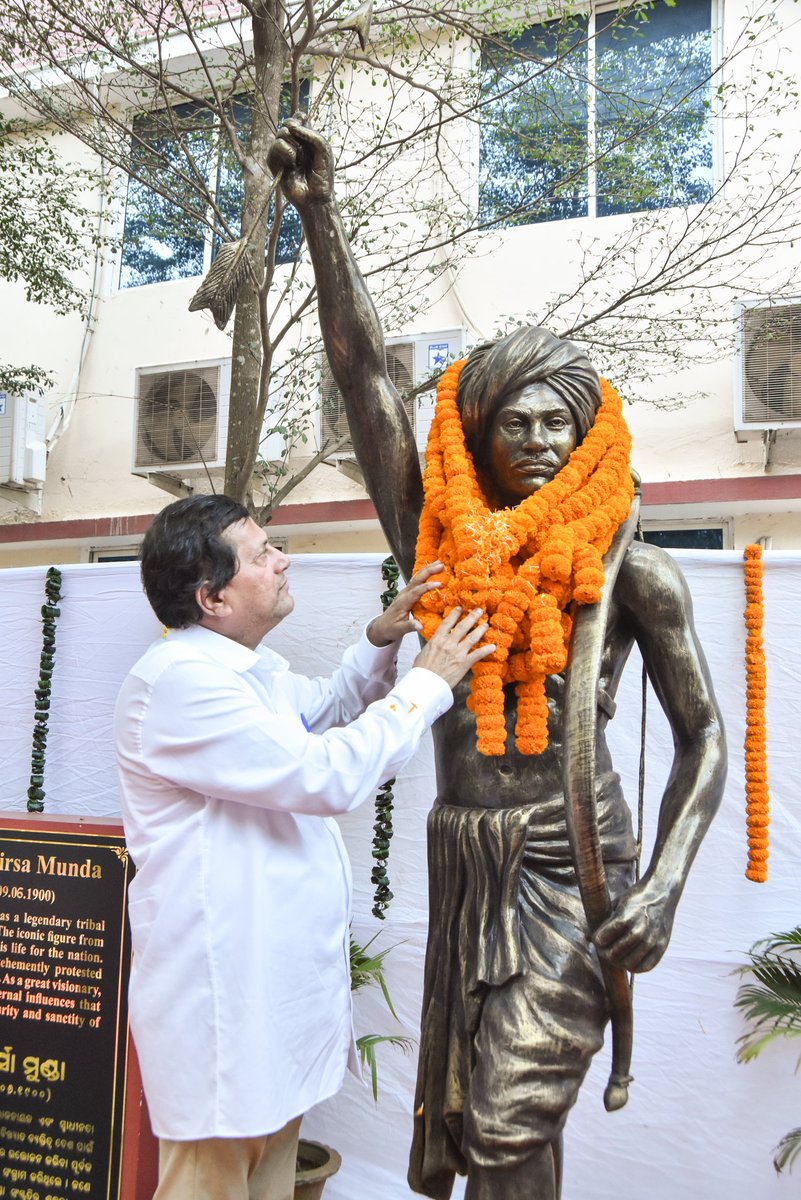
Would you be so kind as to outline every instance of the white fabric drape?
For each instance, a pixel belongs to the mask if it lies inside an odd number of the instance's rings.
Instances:
[[[732,1003],[739,982],[733,972],[755,939],[801,922],[801,555],[765,555],[770,777],[773,806],[770,882],[759,886],[746,881],[743,784],[744,676],[743,577],[741,555],[727,552],[677,552],[693,594],[697,625],[725,717],[729,741],[729,780],[721,812],[703,846],[679,911],[670,951],[654,973],[639,978],[635,991],[634,1081],[627,1109],[608,1116],[600,1100],[608,1069],[607,1051],[598,1057],[567,1127],[564,1200],[781,1200],[797,1187],[795,1176],[776,1178],[770,1150],[801,1118],[801,1081],[794,1073],[798,1045],[780,1042],[749,1066],[735,1063],[736,1041],[744,1026]],[[129,667],[160,630],[140,591],[137,564],[64,566],[45,783],[47,812],[116,815],[119,809],[111,730],[113,699]],[[427,912],[424,822],[435,790],[429,738],[396,785],[395,834],[390,865],[395,900],[384,924],[371,918],[371,804],[340,820],[354,868],[354,932],[363,939],[380,930],[379,944],[393,946],[387,973],[400,1024],[389,1015],[377,991],[356,995],[356,1031],[417,1035]],[[344,1158],[342,1170],[326,1187],[327,1200],[369,1196],[405,1200],[412,1195],[405,1182],[414,1077],[414,1054],[379,1047],[379,1104],[374,1106],[368,1085],[350,1079],[342,1093],[307,1116],[303,1134],[335,1145]],[[299,556],[291,568],[296,610],[268,639],[298,672],[326,673],[380,605],[380,555],[350,557]],[[0,809],[22,811],[28,782],[34,690],[40,651],[44,568],[4,570],[0,576],[0,670],[5,702],[0,734]],[[632,660],[623,681],[610,737],[629,800],[635,803],[640,727],[640,667]],[[670,739],[656,700],[649,695],[646,848],[670,761]],[[409,667],[415,651],[409,638],[400,662]]]

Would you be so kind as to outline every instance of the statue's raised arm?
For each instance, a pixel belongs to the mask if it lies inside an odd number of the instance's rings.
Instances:
[[[269,164],[275,174],[281,173],[281,187],[287,199],[298,209],[317,281],[320,323],[330,367],[344,400],[355,453],[391,548],[407,580],[412,572],[419,517],[422,504],[422,480],[413,430],[402,402],[387,373],[384,339],[376,310],[352,253],[335,197],[333,156],[325,139],[296,120],[288,120],[270,149]]]

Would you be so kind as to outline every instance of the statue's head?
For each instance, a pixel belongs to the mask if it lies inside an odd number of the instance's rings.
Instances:
[[[554,477],[591,426],[600,403],[600,383],[598,374],[586,356],[571,342],[557,338],[540,327],[523,327],[502,339],[474,347],[460,375],[457,398],[467,445],[501,505],[515,505]]]

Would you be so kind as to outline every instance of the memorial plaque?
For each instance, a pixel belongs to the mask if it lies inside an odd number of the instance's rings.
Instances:
[[[119,1200],[126,1077],[128,1064],[127,983],[130,953],[125,897],[133,869],[119,825],[104,833],[95,822],[55,822],[37,817],[17,820],[5,815],[0,822],[0,1198],[11,1200]]]

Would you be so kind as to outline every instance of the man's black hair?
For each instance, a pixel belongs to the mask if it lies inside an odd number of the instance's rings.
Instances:
[[[217,593],[236,575],[239,565],[234,545],[224,534],[231,525],[248,518],[250,514],[242,504],[225,495],[190,496],[170,504],[157,515],[144,538],[140,554],[142,583],[149,602],[159,620],[170,629],[184,628],[199,623],[202,614],[195,598],[196,588],[207,585],[212,595]]]

